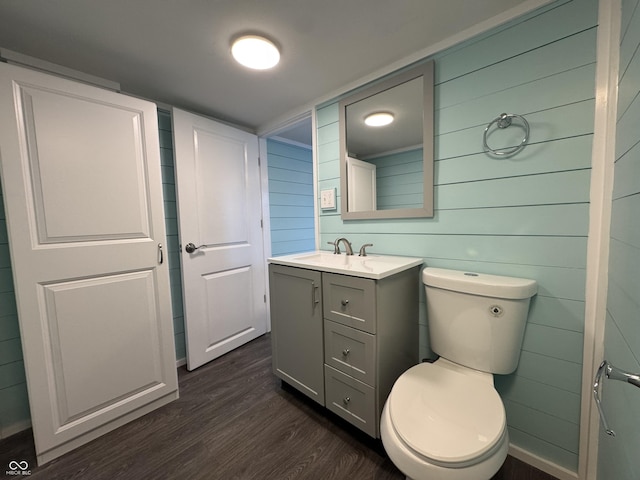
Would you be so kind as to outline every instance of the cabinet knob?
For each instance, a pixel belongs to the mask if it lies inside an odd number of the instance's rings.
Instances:
[[[343,306],[347,306],[349,304],[349,300],[348,299],[345,299],[341,300],[342,307]]]
[[[350,354],[350,350],[347,348],[348,349],[344,349],[342,353],[345,357],[349,355]]]
[[[350,400],[351,400],[349,396],[343,398],[343,402],[345,405],[349,404]]]

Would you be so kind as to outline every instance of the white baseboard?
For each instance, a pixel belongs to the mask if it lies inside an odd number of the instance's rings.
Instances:
[[[182,366],[186,365],[187,361],[186,362],[186,357],[182,357],[184,358],[178,359],[176,361],[176,368],[180,368]]]
[[[510,444],[508,453],[515,458],[557,478],[560,480],[578,480],[578,473],[574,472],[529,452],[517,446]]]

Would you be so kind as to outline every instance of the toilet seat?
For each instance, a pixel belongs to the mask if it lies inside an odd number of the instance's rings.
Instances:
[[[398,378],[387,401],[392,426],[400,440],[416,455],[433,464],[445,467],[459,468],[475,464],[492,455],[500,448],[506,434],[506,418],[503,404],[491,381],[473,371],[457,366],[443,359],[435,363],[422,363],[411,368]]]

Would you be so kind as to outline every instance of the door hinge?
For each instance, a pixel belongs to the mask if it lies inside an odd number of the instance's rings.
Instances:
[[[261,166],[261,158],[262,157],[258,156],[258,165]]]
[[[264,303],[268,302],[267,301],[266,295],[265,293],[263,297],[264,299]]]
[[[263,219],[260,220],[260,225],[262,229],[264,228],[263,221]]]

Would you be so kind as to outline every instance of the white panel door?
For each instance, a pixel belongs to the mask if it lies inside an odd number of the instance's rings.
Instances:
[[[261,204],[260,175],[258,159],[258,140],[256,136],[200,116],[173,109],[176,175],[182,260],[185,324],[187,339],[187,368],[191,370],[265,333],[267,324],[265,264],[261,220]]]
[[[377,210],[376,165],[347,156],[348,205],[348,212],[371,211]]]
[[[38,463],[44,463],[177,397],[177,381],[167,262],[162,259],[165,236],[156,105],[108,91],[5,64],[0,64],[0,146],[1,172],[28,390]]]

